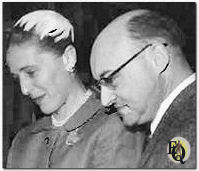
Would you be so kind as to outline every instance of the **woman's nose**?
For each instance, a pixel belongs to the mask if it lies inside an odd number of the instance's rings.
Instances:
[[[109,106],[114,103],[116,97],[113,92],[113,90],[111,90],[107,87],[103,86],[101,86],[101,102],[103,106]]]
[[[29,95],[30,94],[30,90],[31,86],[30,80],[27,79],[29,78],[20,78],[20,84],[21,90],[23,95]]]

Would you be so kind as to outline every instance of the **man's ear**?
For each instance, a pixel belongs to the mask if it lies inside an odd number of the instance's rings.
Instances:
[[[63,55],[62,55],[64,66],[65,64],[65,69],[69,72],[73,72],[74,70],[75,65],[77,61],[77,59],[76,50],[74,46],[70,45],[68,46],[67,46],[65,50]]]
[[[167,49],[166,50],[166,46],[163,44],[153,44],[152,49],[152,53],[151,58],[153,66],[155,70],[158,74],[160,74],[166,70],[170,62],[170,56]]]

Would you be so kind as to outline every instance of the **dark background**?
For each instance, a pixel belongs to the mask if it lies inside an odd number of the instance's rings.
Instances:
[[[142,8],[150,9],[158,11],[168,15],[177,21],[180,27],[185,32],[187,44],[184,49],[187,58],[194,71],[196,64],[196,7],[196,3],[166,3],[122,2],[99,2],[95,3],[91,2],[70,2],[66,3],[50,2],[3,2],[3,64],[5,63],[5,55],[8,43],[8,38],[10,34],[12,25],[23,15],[29,12],[40,9],[51,9],[60,13],[71,21],[75,29],[75,38],[78,55],[78,62],[77,66],[81,78],[85,84],[89,84],[92,80],[90,72],[89,61],[89,57],[92,44],[99,33],[109,22],[121,14],[133,9]],[[7,154],[13,138],[15,136],[19,129],[33,122],[40,117],[38,114],[39,113],[38,108],[34,106],[30,101],[21,95],[19,85],[12,79],[8,69],[5,65],[3,65],[3,164],[5,166]]]

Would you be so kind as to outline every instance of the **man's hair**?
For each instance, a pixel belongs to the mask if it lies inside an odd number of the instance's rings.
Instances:
[[[17,27],[15,28],[14,28],[11,34],[9,41],[9,47],[11,46],[20,45],[24,43],[26,43],[30,42],[34,45],[38,47],[43,51],[52,52],[59,56],[60,56],[64,53],[65,49],[68,45],[72,43],[71,37],[70,35],[67,39],[63,39],[56,43],[54,42],[54,38],[49,36],[44,37],[41,41],[39,35],[35,33],[34,28],[29,31],[24,31],[22,27]]]
[[[169,43],[173,45],[174,46],[178,46],[182,48],[185,44],[185,40],[184,35],[182,31],[178,26],[176,22],[172,19],[160,14],[159,13],[147,10],[142,14],[138,16],[135,16],[130,19],[127,24],[128,31],[130,32],[131,37],[140,40],[145,40],[157,38],[163,38],[166,42],[164,43]]]

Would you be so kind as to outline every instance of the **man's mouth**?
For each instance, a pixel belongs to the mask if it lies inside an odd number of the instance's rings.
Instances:
[[[123,115],[127,114],[130,110],[129,106],[126,104],[124,105],[115,105],[115,108],[116,106],[118,113],[119,111],[119,114]]]
[[[120,109],[128,107],[129,109],[129,106],[127,104],[123,105],[118,105],[116,104],[113,106],[119,110],[122,110]]]

